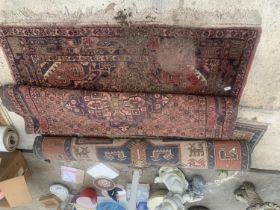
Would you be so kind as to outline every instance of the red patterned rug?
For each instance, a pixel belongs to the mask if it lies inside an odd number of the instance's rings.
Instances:
[[[86,161],[99,162],[97,161],[119,164],[124,164],[133,167],[142,168],[156,166],[177,166],[185,168],[200,169],[215,169],[238,170],[245,170],[250,168],[250,164],[251,154],[249,146],[246,141],[218,141],[192,140],[186,141],[152,140],[140,139],[142,140],[122,139],[115,140],[107,139],[66,137],[37,137],[34,144],[33,149],[35,156],[41,159],[56,160],[75,161],[88,160]]]
[[[0,95],[5,106],[10,110],[24,117],[26,124],[27,133],[32,133],[69,136],[73,135],[94,136],[126,137],[141,136],[149,136],[153,137],[160,136],[167,137],[200,138],[230,139],[233,134],[233,129],[237,114],[237,105],[234,99],[230,97],[219,97],[167,94],[124,93],[110,92],[100,92],[85,90],[77,90],[24,86],[5,86],[0,89]]]
[[[240,98],[255,51],[260,34],[260,29],[247,27],[223,28],[184,28],[168,26],[147,25],[149,26],[132,26],[128,27],[114,26],[68,27],[0,27],[0,34],[1,44],[7,57],[15,80],[17,84],[58,87],[81,88],[103,91],[136,92],[177,93],[222,96],[232,96],[236,98]]]

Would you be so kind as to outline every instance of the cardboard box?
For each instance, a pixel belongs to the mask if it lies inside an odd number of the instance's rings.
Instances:
[[[0,181],[2,181],[19,176],[24,176],[26,180],[27,181],[31,176],[31,172],[27,165],[27,164],[20,151],[15,151],[11,153],[0,152]]]
[[[52,194],[50,195],[45,195],[40,197],[39,201],[43,204],[45,208],[55,208],[55,209],[59,208],[62,202],[58,197]]]
[[[0,153],[0,190],[4,193],[5,197],[4,199],[0,200],[0,208],[12,208],[16,207],[32,202],[32,198],[27,186],[26,181],[31,177],[31,172],[28,167],[20,151],[16,151],[11,153]]]

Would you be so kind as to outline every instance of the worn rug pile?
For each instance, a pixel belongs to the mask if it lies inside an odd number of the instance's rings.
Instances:
[[[122,139],[87,137],[61,137],[57,136],[53,137],[47,136],[36,138],[33,148],[33,152],[37,158],[46,160],[75,161],[87,160],[93,162],[99,161],[120,164],[125,164],[131,167],[168,166],[177,166],[186,168],[201,169],[215,169],[244,170],[250,168],[250,156],[255,146],[262,137],[267,128],[265,125],[259,125],[252,122],[247,123],[236,122],[234,129],[233,140],[222,141],[204,140],[189,140],[170,138],[143,138],[139,139],[138,137]]]
[[[185,168],[202,169],[219,169],[242,170],[247,169],[250,165],[250,150],[246,141],[239,141],[235,140],[221,141],[204,140],[176,141],[168,139],[163,140],[161,139],[117,139],[113,140],[108,138],[103,139],[97,138],[58,137],[37,137],[35,141],[33,150],[36,157],[41,159],[54,160],[75,161],[88,160],[94,162],[101,161],[122,164],[126,164],[132,167],[140,168],[156,166],[176,166]]]
[[[4,86],[0,91],[4,106],[25,118],[27,132],[55,136],[75,136],[121,138],[148,138],[153,137],[181,139],[194,141],[198,140],[203,141],[208,151],[221,144],[225,152],[214,155],[210,152],[205,156],[217,162],[200,168],[220,168],[218,161],[233,161],[232,164],[221,164],[223,168],[238,170],[249,167],[250,152],[239,148],[248,148],[248,142],[232,142],[236,120],[239,101],[242,94],[260,35],[259,28],[246,27],[216,28],[189,28],[155,25],[134,25],[130,26],[105,26],[63,27],[59,26],[43,27],[0,27],[0,42],[11,68],[11,73],[17,86]],[[234,163],[234,158],[229,158],[228,151],[235,151],[234,156],[238,161]],[[179,165],[181,156],[177,155]],[[149,146],[148,140],[142,140]],[[211,144],[204,142],[210,139]]]
[[[5,105],[18,114],[24,117],[28,133],[46,134],[53,135],[66,135],[101,136],[118,137],[141,136],[163,136],[197,138],[219,138],[229,139],[233,133],[233,126],[236,118],[237,110],[236,102],[231,97],[219,97],[187,95],[165,94],[129,93],[104,92],[50,88],[26,86],[5,86],[2,90],[1,97]]]

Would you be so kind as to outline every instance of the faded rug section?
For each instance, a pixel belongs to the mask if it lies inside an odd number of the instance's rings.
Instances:
[[[237,106],[234,99],[227,97],[215,97],[169,94],[120,93],[112,92],[102,92],[79,90],[48,88],[25,86],[6,86],[1,89],[1,97],[5,106],[10,110],[24,117],[26,124],[27,133],[32,133],[69,136],[73,135],[94,136],[126,137],[139,136],[158,136],[173,137],[196,138],[213,138],[230,139],[233,134],[233,129],[237,114]]]
[[[18,84],[54,87],[62,87],[92,89],[100,91],[144,92],[198,94],[218,96],[232,96],[236,98],[240,98],[255,51],[260,34],[260,29],[247,27],[219,28],[189,28],[154,25],[142,26],[137,25],[128,27],[114,26],[68,27],[0,27],[1,44],[10,65],[13,76]]]
[[[261,124],[256,122],[245,120],[241,120],[243,121],[238,121],[235,123],[234,130],[233,139],[238,140],[244,140],[248,142],[251,151],[252,153],[255,147],[259,142],[262,138],[263,136],[266,132],[268,128],[268,124]]]
[[[114,140],[108,139],[88,138],[66,137],[37,137],[34,144],[33,151],[36,157],[43,159],[54,160],[77,161],[85,160],[92,161],[99,161],[120,164],[125,164],[129,166],[141,168],[155,166],[177,166],[185,168],[202,169],[216,169],[239,170],[244,170],[250,168],[250,161],[251,155],[249,147],[246,141],[220,141],[192,140],[186,141],[150,140],[140,139],[142,140],[122,139]]]

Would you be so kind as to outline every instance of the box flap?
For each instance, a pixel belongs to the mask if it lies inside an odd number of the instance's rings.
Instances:
[[[26,180],[31,176],[31,173],[29,169],[28,168],[27,164],[20,151],[14,151],[16,152],[8,153],[0,153],[0,156],[2,159],[0,166],[0,181],[1,181],[23,175],[25,176]]]
[[[0,157],[1,163],[0,161],[0,166],[1,170],[3,168],[7,168],[9,166],[9,162],[13,161],[16,156],[20,153],[19,151],[15,151],[13,152],[0,152]]]
[[[0,207],[6,208],[10,208],[10,207],[6,199],[5,198],[1,200],[0,201]]]
[[[32,202],[32,198],[27,186],[24,176],[21,176],[0,182],[0,190],[5,193],[5,197],[8,203],[11,208],[19,206]],[[1,202],[0,205],[1,207]]]
[[[40,197],[39,200],[45,207],[46,208],[58,208],[61,204],[62,201],[56,196],[52,194],[50,195],[45,195]]]
[[[2,181],[9,178],[10,176],[10,171],[12,167],[14,161],[16,157],[17,155],[18,157],[18,152],[16,151],[14,152],[9,153],[5,152],[1,152],[0,155],[1,160],[0,169],[0,181]]]

